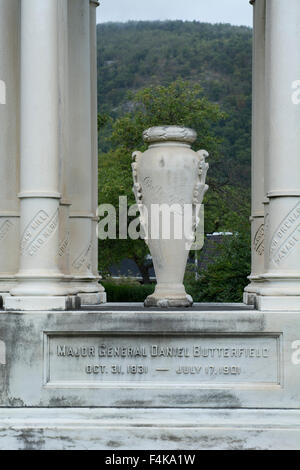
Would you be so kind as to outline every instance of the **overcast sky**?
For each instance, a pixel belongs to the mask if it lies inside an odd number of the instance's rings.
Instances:
[[[98,22],[138,20],[164,20],[169,19],[174,20],[178,19],[185,20],[194,20],[213,23],[223,22],[238,25],[243,25],[252,26],[252,8],[248,0],[100,0],[101,4],[98,10]]]

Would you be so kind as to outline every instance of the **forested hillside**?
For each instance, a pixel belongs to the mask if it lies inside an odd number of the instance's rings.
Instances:
[[[98,58],[99,74],[98,93],[100,113],[116,117],[132,109],[128,91],[134,92],[150,85],[167,85],[180,78],[186,81],[197,82],[203,87],[205,95],[211,102],[218,103],[223,111],[227,113],[227,118],[215,127],[216,135],[222,138],[220,149],[221,156],[216,175],[219,181],[248,190],[250,183],[251,85],[251,67],[252,29],[245,27],[238,27],[225,24],[210,24],[195,22],[169,21],[165,22],[147,22],[109,23],[98,25]],[[109,145],[103,138],[109,134],[109,128],[104,128],[100,142],[101,149],[107,151]]]

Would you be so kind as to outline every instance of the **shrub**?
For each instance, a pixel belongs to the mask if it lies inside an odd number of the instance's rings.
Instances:
[[[111,281],[103,281],[102,284],[106,290],[108,302],[144,302],[147,296],[154,292],[155,285],[149,284],[142,285],[131,283],[126,284],[124,281],[119,284],[115,282]]]

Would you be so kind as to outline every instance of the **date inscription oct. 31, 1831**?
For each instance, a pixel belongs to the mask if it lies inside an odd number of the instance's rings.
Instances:
[[[93,384],[100,387],[120,384],[138,387],[169,385],[196,386],[226,384],[238,385],[242,384],[256,387],[268,385],[280,386],[280,335],[229,335],[223,336],[154,334],[125,335],[109,334],[81,334],[45,334],[46,345],[45,350],[45,384]]]

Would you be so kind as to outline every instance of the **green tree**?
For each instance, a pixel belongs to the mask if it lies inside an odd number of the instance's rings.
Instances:
[[[193,149],[205,148],[210,154],[211,175],[215,169],[222,158],[219,151],[220,141],[214,134],[214,125],[225,119],[224,113],[220,110],[219,106],[208,101],[199,85],[179,80],[167,86],[152,86],[144,89],[131,96],[132,110],[113,122],[111,140],[113,149],[100,155],[99,176],[99,204],[109,203],[118,208],[119,196],[127,196],[129,206],[135,203],[132,192],[131,155],[134,150],[144,151],[146,147],[142,139],[142,132],[149,127],[157,125],[180,125],[194,128],[199,133]],[[148,249],[143,240],[117,240],[100,240],[99,245],[100,267],[105,274],[111,264],[118,264],[122,259],[127,258],[134,260],[138,267],[145,283],[149,282],[149,269],[151,265],[147,259]],[[208,181],[212,188],[211,193],[207,198],[206,223],[206,231],[213,231],[217,229],[230,230],[232,226],[232,216],[230,216],[234,203],[233,190],[228,186],[219,184],[216,179],[210,176]],[[237,200],[241,200],[240,196],[235,196]],[[226,206],[226,199],[231,202]]]
[[[225,156],[214,169],[214,175],[219,183],[234,185],[243,188],[250,188],[251,109],[251,82],[252,28],[233,26],[229,24],[211,24],[194,21],[134,22],[125,23],[108,23],[98,25],[98,41],[99,63],[98,78],[99,108],[102,114],[106,112],[117,118],[130,110],[133,104],[126,92],[144,89],[152,85],[168,85],[179,78],[194,83],[200,83],[208,100],[217,104],[228,114],[228,119],[214,123],[215,134],[222,138],[222,151]],[[110,134],[111,128],[110,124],[101,130],[100,147],[105,154],[110,148],[110,144],[104,138]]]
[[[250,272],[251,266],[251,255],[250,246],[251,240],[249,226],[242,217],[239,224],[239,232],[233,232],[233,235],[225,237],[223,243],[218,247],[219,253],[213,263],[209,265],[205,271],[199,273],[197,280],[195,278],[194,272],[188,269],[185,279],[186,291],[193,296],[194,301],[201,302],[242,302],[243,294],[244,289],[249,282],[247,278]]]

